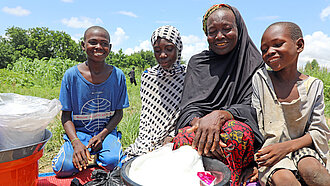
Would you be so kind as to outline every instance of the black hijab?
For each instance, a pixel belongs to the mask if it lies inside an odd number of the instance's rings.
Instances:
[[[250,38],[246,27],[244,21],[239,12],[236,8],[230,7],[235,15],[238,32],[238,40],[234,49],[226,55],[219,55],[210,50],[206,50],[191,57],[189,61],[186,75],[180,108],[180,114],[176,126],[176,132],[181,128],[189,125],[191,120],[195,117],[202,117],[215,110],[226,110],[233,114],[235,119],[248,124],[252,129],[256,137],[257,147],[261,145],[263,141],[263,137],[259,131],[257,122],[255,109],[251,107],[252,85],[252,77],[256,70],[264,65],[261,55]]]

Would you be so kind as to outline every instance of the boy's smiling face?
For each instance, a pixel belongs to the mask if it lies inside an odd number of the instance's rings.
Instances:
[[[107,57],[110,52],[111,48],[110,39],[108,33],[101,29],[90,29],[86,34],[85,40],[81,43],[83,49],[86,53],[87,55],[88,61],[100,62],[104,62],[106,57]]]
[[[300,38],[295,41],[291,38],[291,34],[288,28],[282,25],[273,25],[267,29],[264,33],[261,41],[261,45],[262,57],[266,64],[270,67],[275,71],[279,71],[283,69],[288,67],[297,68],[297,62],[299,53],[303,50],[304,43],[302,38]]]

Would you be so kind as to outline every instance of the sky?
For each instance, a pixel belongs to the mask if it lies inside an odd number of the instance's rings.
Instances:
[[[222,3],[226,3],[235,7],[239,10],[247,26],[249,35],[259,50],[260,42],[263,33],[267,27],[272,23],[280,21],[290,21],[299,25],[303,32],[305,43],[305,47],[299,58],[298,66],[304,66],[307,61],[317,60],[319,65],[330,68],[330,0],[279,0],[275,1],[255,0],[248,1],[244,0],[172,0],[99,0],[97,1],[85,0],[0,0],[0,35],[4,36],[7,29],[14,26],[26,29],[38,27],[47,27],[51,30],[63,31],[68,34],[76,41],[83,36],[84,31],[90,26],[97,25],[104,27],[110,33],[112,46],[112,51],[116,52],[121,49],[126,54],[130,54],[142,50],[152,50],[150,39],[152,32],[159,27],[163,25],[173,25],[180,31],[183,42],[183,48],[182,57],[187,62],[191,56],[208,48],[207,41],[202,29],[202,17],[209,7],[215,4]]]

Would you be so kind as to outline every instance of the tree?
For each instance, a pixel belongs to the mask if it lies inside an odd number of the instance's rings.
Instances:
[[[0,63],[0,68],[5,68],[9,64],[11,64],[17,60],[22,57],[33,59],[54,58],[69,59],[77,61],[82,61],[86,60],[86,57],[81,49],[80,44],[71,39],[70,35],[66,34],[65,32],[55,31],[50,30],[45,27],[41,27],[31,28],[27,30],[17,27],[12,27],[7,29],[5,34],[5,38],[1,38],[0,43],[1,52]],[[11,50],[9,54],[8,52],[9,48]]]
[[[3,68],[4,68],[9,64],[11,64],[14,59],[13,58],[13,51],[15,51],[8,42],[7,39],[4,38],[0,36],[0,69]]]
[[[318,62],[317,63],[316,59],[313,59],[311,63],[312,69],[313,70],[319,70],[320,68]]]
[[[111,51],[109,55],[106,59],[106,63],[116,66],[120,68],[129,68],[133,66],[134,66],[140,69],[141,70],[143,70],[148,67],[151,67],[157,64],[156,60],[152,51],[146,51],[142,50],[138,52],[136,52],[130,55],[127,55],[123,53],[122,49],[121,49],[116,53],[115,53]]]
[[[305,66],[305,70],[308,72],[316,70],[317,72],[320,68],[320,67],[317,61],[315,60],[317,59],[313,59],[312,62],[308,61]]]
[[[106,62],[112,65],[119,67],[126,67],[124,68],[128,67],[127,60],[127,55],[124,54],[121,48],[117,53],[115,53],[111,51],[107,58],[106,57]]]
[[[29,37],[26,31],[26,30],[23,29],[18,27],[12,27],[8,29],[7,28],[5,35],[7,39],[7,44],[13,49],[14,53],[12,54],[13,56],[11,57],[14,61],[20,58],[23,54],[23,50],[28,48],[29,48],[28,43],[28,37]],[[33,54],[29,54],[31,53],[27,50],[25,50],[24,53],[24,54],[29,55],[35,55]],[[29,57],[31,56],[26,56]],[[13,62],[12,60],[11,63]]]
[[[142,69],[145,69],[146,65],[147,66],[151,67],[156,65],[157,63],[153,52],[148,50],[146,51],[141,50],[140,52],[142,59],[144,59],[145,64],[141,64]]]
[[[151,67],[157,64],[156,60],[152,51],[146,51],[142,50],[138,52],[136,52],[134,53],[129,56],[128,57],[128,63],[130,66],[134,66],[140,68],[142,70],[146,69],[147,67]]]
[[[51,50],[52,57],[55,58],[69,59],[79,61],[85,61],[86,57],[84,53],[81,48],[80,43],[76,43],[75,41],[70,38],[72,37],[64,32],[55,31],[51,31],[52,37]]]

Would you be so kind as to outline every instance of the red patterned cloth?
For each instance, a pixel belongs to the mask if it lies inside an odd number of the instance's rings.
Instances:
[[[239,177],[242,173],[242,169],[246,167],[253,161],[254,155],[254,145],[253,147],[254,139],[254,135],[252,130],[247,124],[240,122],[236,120],[228,120],[222,127],[220,137],[223,142],[227,144],[227,147],[223,149],[225,157],[220,160],[227,165],[231,172],[231,185],[239,185]],[[187,145],[192,145],[193,140],[195,136],[195,132],[188,132],[187,130],[192,127],[190,126],[178,130],[179,132],[176,137],[173,138],[173,142],[174,144],[173,149],[177,149],[182,146]]]

